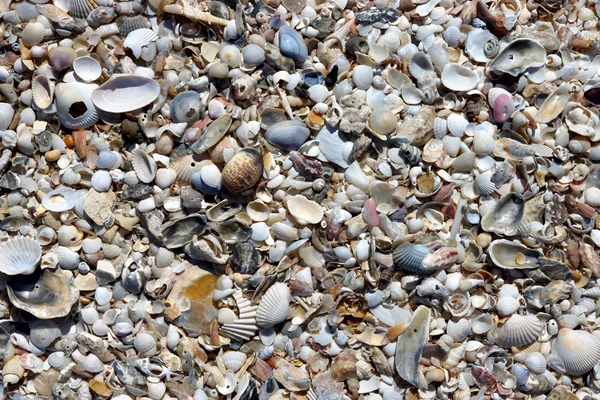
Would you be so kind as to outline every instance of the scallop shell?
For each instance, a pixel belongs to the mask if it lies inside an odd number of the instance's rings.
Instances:
[[[235,373],[235,372],[239,371],[246,361],[247,359],[247,355],[239,351],[228,351],[223,354],[222,358],[224,366],[229,370]]]
[[[134,16],[120,16],[117,20],[118,27],[119,33],[123,36],[127,37],[131,33],[137,30],[150,28],[151,25],[146,16],[142,15],[136,15]]]
[[[422,273],[422,263],[426,256],[430,254],[430,250],[427,246],[420,244],[405,243],[399,246],[395,249],[393,254],[394,264],[409,271],[417,273]]]
[[[153,181],[156,173],[156,163],[152,157],[147,154],[144,150],[138,148],[132,152],[131,159],[132,165],[135,172],[138,177],[141,181],[145,183],[149,183]]]
[[[0,272],[9,275],[27,275],[33,273],[41,257],[41,247],[36,240],[26,237],[20,236],[8,240],[0,244]]]
[[[259,46],[255,44],[248,44],[243,48],[242,52],[244,64],[249,67],[253,67],[261,65],[265,60],[265,51]]]
[[[475,185],[477,189],[478,193],[484,196],[488,196],[495,192],[496,188],[495,183],[491,182],[492,172],[488,170],[487,172],[477,175],[475,179]]]
[[[271,327],[286,320],[289,310],[289,304],[291,297],[290,290],[286,283],[277,282],[267,290],[267,291],[261,299],[256,314],[256,321],[259,326],[266,327]]]
[[[93,0],[67,0],[68,6],[69,15],[75,18],[83,19],[85,20],[93,10],[97,8],[98,4]]]
[[[153,30],[145,28],[137,29],[129,33],[123,43],[123,46],[131,49],[135,57],[139,58],[141,54],[142,48],[152,42],[158,39],[158,36]]]
[[[29,48],[36,45],[40,44],[43,40],[45,36],[45,28],[43,24],[37,21],[33,21],[26,24],[22,32],[21,38],[24,45]]]
[[[500,346],[505,348],[526,346],[534,342],[542,332],[544,325],[536,316],[532,315],[523,316],[515,313],[496,333],[496,343]]]
[[[555,341],[552,347],[552,352],[558,356],[562,362],[566,373],[572,375],[582,375],[593,369],[596,364],[600,361],[600,338],[588,332],[577,330],[577,331],[563,327],[559,332]]]
[[[56,101],[57,114],[60,120],[61,124],[70,129],[81,129],[89,127],[93,125],[98,121],[99,117],[98,113],[92,101],[92,93],[97,87],[97,85],[74,82],[72,83],[65,83],[63,82],[56,85],[55,93]]]
[[[437,117],[436,117],[433,122],[433,132],[436,139],[441,139],[447,134],[448,130],[447,124],[447,120],[443,118]]]
[[[322,207],[317,203],[315,201],[309,200],[305,197],[301,195],[296,195],[287,200],[287,207],[289,212],[296,219],[298,223],[302,225],[315,224],[320,222],[324,215]]]
[[[113,77],[92,92],[91,97],[93,104],[99,109],[111,113],[121,113],[133,111],[144,107],[156,100],[160,93],[160,87],[158,83],[152,79],[136,75],[119,75]]]
[[[42,110],[46,109],[52,105],[54,98],[54,94],[55,86],[53,82],[45,75],[38,75],[33,78],[32,83],[32,92],[33,100],[36,106]]]
[[[493,135],[486,131],[480,130],[476,130],[476,131],[473,137],[473,151],[479,156],[489,155],[494,152],[495,144],[495,139]]]
[[[174,169],[168,168],[161,168],[156,171],[155,183],[162,189],[166,189],[170,187],[176,181],[177,177],[177,173]]]
[[[61,246],[56,249],[56,254],[59,264],[63,269],[68,270],[73,270],[77,268],[79,264],[80,260],[79,254],[72,250],[66,247]]]
[[[82,249],[85,253],[89,254],[93,254],[96,253],[102,249],[102,240],[99,238],[87,238],[82,241]]]
[[[479,82],[479,76],[474,70],[455,63],[450,63],[445,66],[442,72],[441,79],[444,86],[449,89],[457,92],[468,91],[476,88]]]
[[[142,353],[148,353],[156,349],[156,339],[151,334],[144,332],[139,332],[135,337],[133,343],[136,350]]]
[[[447,125],[448,129],[453,136],[459,137],[463,136],[466,128],[469,123],[465,117],[457,113],[453,113],[448,116],[447,121]]]
[[[94,81],[101,76],[102,70],[100,63],[93,58],[89,56],[82,56],[74,60],[73,64],[73,68],[77,76],[82,80],[87,83]]]

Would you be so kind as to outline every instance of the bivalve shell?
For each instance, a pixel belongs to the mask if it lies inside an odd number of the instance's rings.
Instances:
[[[92,101],[92,93],[97,87],[97,85],[76,82],[68,83],[62,82],[56,85],[55,93],[56,101],[57,114],[60,120],[61,124],[70,129],[81,129],[90,127],[98,121],[99,117],[98,113]]]
[[[286,320],[289,310],[289,304],[291,297],[290,290],[286,283],[277,282],[268,290],[261,299],[256,314],[256,321],[260,327],[271,327]]]
[[[505,348],[526,346],[534,342],[542,332],[544,325],[535,315],[527,315],[523,316],[515,313],[496,333],[496,341],[498,345]]]
[[[561,328],[552,347],[552,353],[556,354],[562,362],[566,373],[572,375],[582,375],[593,369],[596,364],[600,361],[600,338],[588,332],[566,328]]]
[[[158,36],[153,30],[145,28],[137,29],[129,33],[126,38],[123,42],[123,46],[132,50],[133,53],[136,58],[140,57],[142,50],[142,48],[146,46],[150,43],[158,39]]]
[[[54,97],[55,85],[46,75],[38,74],[33,78],[32,83],[32,95],[35,105],[39,108],[43,110],[48,108],[53,103]]]
[[[87,83],[94,81],[101,76],[102,70],[100,63],[93,58],[89,56],[83,56],[79,57],[73,61],[73,68],[77,76],[83,81]]]
[[[131,160],[133,168],[141,182],[148,183],[153,182],[156,172],[156,163],[153,158],[149,155],[143,150],[138,148],[132,152]]]
[[[317,203],[315,201],[309,200],[305,197],[301,195],[296,195],[287,200],[287,207],[291,215],[302,225],[315,224],[320,222],[324,215],[322,207]]]
[[[34,272],[41,257],[42,253],[40,244],[35,240],[28,237],[20,236],[8,240],[0,244],[0,272],[9,275],[28,275]]]
[[[21,38],[24,45],[29,48],[36,45],[40,44],[43,40],[45,36],[45,28],[43,24],[37,21],[33,21],[26,24],[22,32],[22,36]]]
[[[455,63],[450,63],[445,66],[442,72],[441,79],[444,86],[449,89],[460,92],[468,91],[476,88],[479,82],[479,76],[474,70]]]
[[[109,113],[121,113],[133,111],[144,107],[156,100],[160,92],[160,85],[154,80],[146,77],[135,75],[119,75],[113,77],[92,92],[91,96],[91,100],[95,106],[99,109]]]
[[[222,357],[223,363],[226,368],[234,373],[240,370],[240,369],[244,364],[247,359],[247,355],[239,351],[229,351],[224,353]]]
[[[263,171],[263,160],[259,151],[252,148],[245,148],[236,154],[224,167],[222,173],[222,183],[224,188],[233,194],[238,194],[250,189],[256,185],[259,181]]]

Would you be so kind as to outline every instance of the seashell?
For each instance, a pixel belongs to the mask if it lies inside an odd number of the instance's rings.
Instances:
[[[496,305],[497,311],[498,309],[498,314],[502,317],[508,316],[508,315],[512,314],[518,310],[520,305],[518,300],[512,297],[504,297],[499,299]]]
[[[249,67],[255,67],[260,65],[264,63],[265,59],[265,51],[259,46],[255,44],[247,44],[242,50],[243,60],[245,65]]]
[[[60,369],[64,364],[65,358],[65,353],[61,351],[55,351],[48,355],[47,361],[50,366],[56,369]]]
[[[96,162],[96,167],[104,169],[111,169],[116,168],[120,165],[121,161],[120,155],[113,151],[101,151],[98,155]]]
[[[89,127],[96,123],[100,117],[91,99],[92,93],[97,87],[97,85],[73,82],[74,83],[66,83],[62,82],[56,85],[55,93],[57,114],[60,120],[61,124],[70,129],[81,129]]]
[[[210,194],[217,194],[221,190],[222,184],[222,176],[221,172],[217,166],[211,163],[210,164],[203,166],[200,171],[192,176],[192,184],[202,192]]]
[[[442,139],[447,133],[448,132],[447,123],[446,119],[438,117],[436,117],[433,122],[433,132],[436,139]]]
[[[275,222],[271,227],[271,233],[277,238],[281,239],[285,241],[293,241],[298,240],[299,236],[298,235],[298,230],[292,226],[285,223],[279,222]]]
[[[140,58],[142,48],[146,46],[159,38],[153,30],[144,28],[131,31],[123,42],[123,46],[132,50],[133,53],[136,58]]]
[[[315,201],[309,200],[305,197],[301,195],[297,195],[287,199],[287,209],[300,225],[316,224],[320,222],[324,215],[322,207],[317,203]]]
[[[282,55],[290,58],[298,62],[302,62],[306,60],[308,56],[308,48],[301,35],[294,29],[287,25],[283,25],[278,32],[279,40],[279,49]]]
[[[33,21],[26,24],[21,34],[21,38],[24,46],[30,48],[39,44],[42,42],[45,36],[45,27],[41,22]]]
[[[530,68],[536,68],[545,65],[546,57],[546,51],[542,45],[533,39],[522,38],[510,42],[497,56],[488,67],[490,71],[505,73],[509,74],[513,76],[518,76]]]
[[[92,175],[91,184],[94,189],[99,192],[106,192],[110,190],[112,183],[112,178],[109,172],[104,170],[99,170]]]
[[[33,100],[36,106],[41,109],[44,110],[48,108],[52,105],[54,98],[54,92],[55,86],[53,82],[45,75],[38,74],[33,78],[32,83],[32,92]]]
[[[95,355],[90,353],[81,361],[81,365],[86,371],[97,374],[97,373],[104,371],[104,367],[105,367],[101,360]]]
[[[111,113],[120,113],[133,111],[142,108],[156,100],[160,92],[160,87],[158,83],[152,79],[136,75],[119,75],[113,77],[92,92],[91,97],[92,103],[99,109]]]
[[[122,36],[126,37],[133,32],[137,30],[143,29],[147,29],[151,27],[151,25],[147,18],[143,15],[136,15],[134,16],[120,16],[117,20],[117,28],[119,32]],[[115,9],[119,7],[119,5],[125,3],[118,3],[115,8]]]
[[[133,151],[131,156],[131,160],[133,168],[141,182],[148,183],[153,182],[156,172],[156,163],[152,157],[147,154],[144,150],[138,148]]]
[[[258,222],[262,222],[268,220],[270,213],[269,207],[260,200],[256,200],[249,203],[246,207],[246,211],[252,220]]]
[[[5,362],[2,370],[3,380],[6,384],[14,384],[18,383],[25,373],[25,369],[21,366],[20,362],[20,356],[16,355]]]
[[[44,349],[52,344],[55,340],[61,336],[61,331],[57,324],[53,321],[49,320],[36,320],[31,322],[30,327],[30,339],[32,344],[38,348]]]
[[[407,65],[410,72],[413,77],[418,81],[431,76],[435,76],[435,72],[434,67],[429,56],[419,52],[412,55]]]
[[[78,197],[76,193],[72,188],[61,187],[46,194],[42,199],[42,203],[43,207],[50,211],[55,212],[62,212],[67,211],[71,209],[75,206]]]
[[[501,88],[491,88],[488,95],[489,103],[493,110],[494,119],[498,122],[502,123],[508,120],[512,115],[515,110],[513,102],[513,96],[507,91]]]
[[[492,325],[492,318],[490,314],[481,314],[473,319],[471,325],[472,332],[478,335],[484,334],[489,331]]]
[[[469,122],[465,117],[457,113],[453,113],[448,116],[447,121],[447,127],[451,134],[457,137],[462,137]]]
[[[398,338],[394,360],[395,367],[398,374],[406,381],[414,386],[419,387],[426,386],[425,378],[419,367],[419,363],[424,347],[429,335],[430,317],[431,313],[428,307],[420,306],[414,313],[411,321],[403,332]]]
[[[364,90],[366,90],[370,87],[373,80],[373,70],[370,66],[364,65],[358,65],[353,68],[352,73],[352,79],[357,88]]]
[[[177,177],[177,173],[174,169],[168,168],[161,168],[156,171],[155,183],[162,189],[166,189],[170,187],[176,181]]]
[[[450,63],[445,66],[442,72],[441,79],[443,85],[447,88],[451,90],[460,92],[464,91],[468,91],[476,88],[479,82],[479,76],[474,70],[455,63]]]
[[[562,362],[565,372],[570,375],[582,375],[593,369],[600,359],[600,338],[588,332],[565,328],[561,328],[552,347],[552,353],[557,355]]]
[[[56,253],[59,265],[66,270],[73,270],[77,268],[79,264],[80,260],[79,254],[72,250],[66,247],[61,246],[57,248]]]
[[[285,150],[298,150],[310,135],[310,131],[301,121],[293,120],[288,120],[277,123],[268,128],[264,135],[264,136],[269,143],[278,148]]]
[[[147,379],[147,383],[148,395],[152,400],[159,400],[163,398],[166,392],[167,388],[165,383],[158,378],[150,375]]]
[[[223,354],[222,358],[224,366],[229,370],[235,373],[239,371],[241,367],[245,364],[247,358],[246,354],[239,351],[228,351]]]
[[[73,69],[76,75],[84,82],[89,83],[96,80],[101,76],[102,70],[100,63],[93,58],[89,56],[84,56],[76,58],[73,62]]]
[[[377,134],[385,136],[392,134],[396,130],[398,123],[398,119],[395,114],[384,108],[376,108],[371,114],[369,121],[369,127]]]
[[[491,181],[492,173],[491,171],[487,171],[487,172],[477,175],[475,179],[475,186],[477,190],[481,195],[486,196],[490,195],[496,191],[496,185]]]
[[[156,339],[151,334],[144,332],[139,332],[135,337],[133,343],[136,350],[140,352],[145,354],[154,351],[156,347]]]
[[[449,47],[454,48],[458,47],[461,37],[461,33],[459,28],[455,26],[448,26],[444,31],[442,35],[445,41],[448,43]]]
[[[312,85],[308,90],[308,94],[311,100],[315,102],[316,103],[323,103],[326,101],[330,94],[329,90],[326,86],[322,85]]]
[[[82,241],[82,250],[87,254],[92,254],[96,253],[102,249],[102,240],[99,238],[87,238]]]
[[[502,327],[497,330],[496,335],[496,343],[500,346],[505,348],[526,346],[534,342],[542,332],[544,324],[534,315],[527,315],[523,316],[518,314],[513,314]]]
[[[261,299],[257,310],[256,311],[256,321],[259,326],[264,327],[272,327],[286,320],[289,310],[289,303],[291,298],[291,294],[289,288],[286,283],[277,282],[267,290]]]
[[[0,272],[9,275],[28,275],[34,272],[41,257],[41,247],[36,240],[23,236],[19,236],[0,243]]]
[[[514,193],[510,193],[501,197],[494,208],[485,214],[481,221],[481,226],[483,230],[507,236],[515,236],[521,226],[524,210],[524,199],[520,194]]]
[[[517,242],[511,242],[507,240],[501,239],[499,240],[495,240],[490,243],[488,254],[495,265],[505,269],[525,269],[538,267],[540,263],[539,258],[543,256],[539,251],[531,249]]]
[[[494,150],[495,146],[495,139],[493,135],[486,131],[478,129],[475,133],[473,137],[473,151],[479,156],[483,156],[492,154]]]
[[[254,187],[259,181],[263,171],[263,160],[258,150],[251,148],[244,148],[234,156],[225,166],[222,171],[222,183],[224,188],[232,194],[239,194]]]
[[[96,302],[99,306],[104,306],[108,304],[109,304],[113,297],[113,293],[111,289],[104,287],[98,287],[95,292],[94,298]]]
[[[470,320],[463,318],[457,322],[451,321],[453,320],[448,321],[447,326],[447,334],[451,336],[456,342],[461,342],[470,336],[472,328],[472,324]]]
[[[172,117],[173,122],[179,123],[183,122],[192,123],[198,121],[200,117],[200,112],[202,105],[199,94],[194,91],[183,91],[173,98],[170,105],[171,119]]]
[[[51,49],[48,53],[48,60],[50,64],[54,69],[58,71],[62,71],[66,69],[71,67],[74,61],[77,57],[76,51],[72,48],[59,46]]]
[[[535,116],[535,120],[540,123],[549,123],[560,115],[565,108],[570,97],[566,85],[562,85],[547,97]]]
[[[166,343],[168,348],[171,349],[175,349],[179,343],[180,341],[180,336],[178,332],[177,333],[177,328],[173,325],[169,325],[168,331],[167,332]]]
[[[399,267],[418,274],[430,274],[438,270],[446,268],[453,264],[458,254],[454,248],[444,247],[439,248],[433,252],[431,248],[427,245],[422,244],[404,243],[396,248],[393,253],[393,258],[395,266]]]
[[[7,130],[11,124],[14,116],[14,111],[13,107],[9,104],[5,103],[0,103],[0,130]]]
[[[485,63],[496,56],[499,50],[499,45],[498,38],[489,31],[483,29],[477,28],[470,31],[467,35],[465,43],[465,50],[471,59],[477,62]]]
[[[242,61],[242,56],[240,50],[236,46],[230,45],[226,45],[220,50],[219,57],[222,62],[228,65],[233,68],[239,67]]]
[[[87,19],[88,15],[96,8],[99,7],[95,0],[67,0],[69,15],[75,18],[83,19]]]

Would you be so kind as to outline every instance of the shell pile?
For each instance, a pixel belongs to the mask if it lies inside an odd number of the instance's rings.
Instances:
[[[228,400],[575,399],[600,398],[600,61],[600,4],[595,0],[245,0],[0,0],[0,397],[18,400],[129,399]]]

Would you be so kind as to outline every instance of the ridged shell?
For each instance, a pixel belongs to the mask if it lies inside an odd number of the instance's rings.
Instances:
[[[447,121],[447,125],[448,129],[452,135],[458,137],[462,137],[469,122],[465,117],[457,113],[453,113],[448,116]]]
[[[443,118],[437,117],[434,119],[433,126],[433,131],[435,138],[440,139],[442,139],[447,134],[448,130],[447,124],[447,120]]]
[[[158,38],[158,35],[151,29],[144,28],[142,29],[138,29],[131,32],[127,35],[127,37],[123,43],[123,46],[131,49],[135,57],[139,58],[141,54],[142,48]]]
[[[53,82],[45,75],[36,75],[32,81],[32,94],[35,105],[39,108],[43,110],[48,108],[52,103],[54,99],[54,94],[55,86]]]
[[[315,102],[316,103],[324,103],[327,99],[328,98],[330,93],[328,88],[324,85],[315,85],[311,86],[308,90],[308,94],[311,100]]]
[[[289,310],[289,304],[291,297],[290,290],[286,283],[277,282],[267,290],[267,291],[261,299],[256,314],[256,321],[259,326],[266,327],[272,327],[277,324],[286,320]]]
[[[138,177],[141,181],[145,183],[149,183],[153,181],[156,173],[156,163],[153,158],[149,155],[143,150],[138,148],[132,152],[131,159],[132,165],[135,172]]]
[[[39,44],[43,41],[45,34],[45,28],[43,24],[39,22],[35,21],[36,22],[30,22],[26,24],[22,32],[22,40],[24,45],[29,48],[35,46]]]
[[[265,51],[259,46],[255,44],[249,44],[244,47],[242,51],[243,59],[246,66],[250,67],[254,67],[262,64],[265,60]]]
[[[270,215],[270,211],[268,205],[259,200],[256,200],[249,203],[246,207],[246,211],[247,213],[253,221],[260,222],[266,221]]]
[[[498,300],[496,305],[497,311],[498,309],[498,314],[502,317],[512,314],[519,309],[519,301],[512,297],[503,297]]]
[[[89,56],[82,56],[74,60],[73,64],[73,68],[77,76],[82,80],[87,83],[94,81],[101,76],[102,70],[100,63],[93,58]]]
[[[275,222],[271,227],[271,233],[277,238],[281,239],[285,241],[291,241],[298,240],[299,235],[298,234],[298,229],[290,225],[280,222]]]
[[[75,18],[83,19],[87,19],[88,15],[99,5],[93,0],[68,0],[68,5],[69,15]]]
[[[93,254],[96,253],[102,249],[102,240],[99,238],[87,238],[82,241],[82,249],[85,253],[89,254]]]
[[[173,168],[177,173],[177,181],[180,185],[185,186],[189,186],[191,183],[193,174],[200,171],[202,166],[201,162],[202,160],[200,156],[193,154],[184,157],[175,164]]]
[[[545,372],[547,363],[546,364],[546,359],[544,355],[538,352],[534,352],[529,354],[528,354],[524,362],[524,363],[531,372],[537,375],[543,374]]]
[[[102,362],[96,355],[92,354],[88,354],[82,361],[81,364],[85,370],[89,371],[89,372],[97,374],[103,371],[105,366]]]
[[[170,324],[167,333],[166,343],[169,348],[174,350],[177,346],[180,340],[180,336],[175,326]]]
[[[324,213],[321,205],[314,201],[308,199],[304,196],[300,195],[296,195],[287,200],[287,205],[288,211],[301,225],[316,224],[322,220]]]
[[[237,372],[243,366],[247,359],[247,355],[242,352],[236,351],[227,351],[222,357],[223,363],[227,369],[233,372]]]
[[[133,111],[144,107],[156,100],[160,93],[160,87],[158,83],[152,79],[141,76],[133,75],[119,75],[113,77],[92,92],[91,98],[92,102],[99,109],[111,113],[121,113]]]
[[[155,350],[156,344],[156,339],[151,334],[144,332],[140,332],[135,336],[134,341],[134,346],[136,350],[142,353],[147,353],[151,351]]]
[[[57,113],[60,120],[61,124],[70,129],[81,129],[89,127],[93,125],[98,121],[99,117],[98,113],[91,99],[92,92],[97,88],[97,85],[74,82],[70,83],[62,83],[56,85],[55,93]]]
[[[108,304],[109,304],[113,297],[113,293],[111,289],[107,287],[98,287],[95,291],[94,298],[96,303],[100,306],[104,306]]]
[[[563,363],[566,373],[572,375],[581,375],[591,370],[600,360],[600,338],[588,332],[563,328],[559,332],[551,350],[560,358]]]
[[[263,160],[259,151],[252,148],[245,148],[236,154],[224,167],[222,173],[222,183],[224,188],[232,194],[239,194],[255,186],[260,180],[263,170]]]
[[[112,178],[109,172],[105,170],[97,170],[93,175],[91,179],[91,184],[94,189],[99,192],[107,192],[110,188],[112,184]]]
[[[474,133],[473,142],[473,150],[478,156],[484,155],[488,155],[492,153],[495,147],[495,139],[493,135],[486,131],[478,130]]]
[[[454,26],[449,26],[442,34],[444,39],[448,44],[450,47],[454,48],[458,46],[460,42],[461,34],[460,30],[458,27]]]
[[[394,250],[393,257],[395,265],[412,272],[417,273],[423,273],[422,264],[425,257],[430,254],[429,248],[421,244],[406,243],[399,246]]]
[[[55,322],[51,320],[35,320],[30,323],[30,339],[33,345],[40,349],[44,349],[52,344],[57,338],[61,336],[61,330]]]
[[[484,196],[487,196],[493,193],[496,189],[495,184],[491,180],[492,175],[491,171],[487,171],[487,172],[477,175],[475,179],[475,185],[479,193]]]
[[[151,25],[148,20],[144,15],[136,15],[134,16],[122,16],[117,19],[118,30],[121,35],[126,37],[128,35],[132,32],[141,29],[150,28]]]
[[[227,336],[233,339],[240,341],[247,341],[253,338],[258,328],[254,319],[252,321],[247,323],[242,323],[244,322],[239,320],[229,324],[226,324],[221,327],[221,331]]]
[[[41,257],[41,247],[37,241],[28,237],[15,237],[0,244],[0,272],[9,275],[28,275],[34,272]]]
[[[162,189],[168,188],[176,181],[177,177],[177,173],[174,169],[168,168],[161,168],[156,171],[155,183]]]
[[[532,315],[523,316],[515,313],[497,332],[496,335],[496,341],[498,345],[505,348],[526,346],[534,342],[542,332],[544,325],[536,316]]]
[[[79,254],[70,249],[66,247],[61,246],[56,249],[56,253],[58,260],[59,265],[66,270],[72,270],[76,269],[80,261]]]

